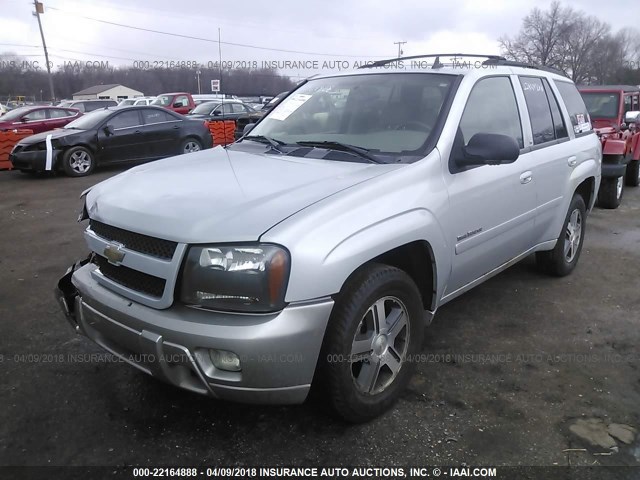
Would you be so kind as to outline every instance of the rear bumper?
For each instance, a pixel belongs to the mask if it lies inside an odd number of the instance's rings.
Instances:
[[[75,331],[86,336],[106,350],[142,371],[178,387],[217,398],[248,403],[283,404],[302,403],[309,391],[333,301],[329,299],[313,303],[288,307],[278,313],[266,315],[243,315],[199,310],[176,305],[168,309],[160,310],[135,303],[105,288],[94,280],[91,273],[96,266],[85,261],[75,264],[60,281],[55,294]],[[237,372],[220,370],[214,366],[209,354],[210,349],[232,351],[240,357],[242,371]]]

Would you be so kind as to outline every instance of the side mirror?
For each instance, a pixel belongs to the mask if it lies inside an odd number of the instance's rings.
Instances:
[[[636,123],[636,124],[640,123],[640,111],[627,111],[624,118],[624,123],[628,124],[632,123]]]
[[[629,127],[626,123],[622,123],[620,126],[620,131],[625,132],[623,131],[629,130]]]
[[[108,136],[112,135],[115,133],[114,129],[112,125],[106,125],[103,129],[104,133]]]
[[[28,121],[28,118],[27,117],[23,117],[19,120],[24,123]]]
[[[454,159],[459,166],[494,165],[514,162],[519,156],[519,148],[518,144],[514,138],[506,135],[485,133],[476,133],[469,141],[466,147],[463,147],[463,157]]]
[[[212,112],[213,116],[219,116],[223,113],[219,110],[216,110]]]
[[[173,108],[179,108],[183,107],[183,104],[180,102],[176,102],[174,103],[173,104]]]
[[[254,128],[256,124],[254,123],[250,123],[244,126],[243,131],[242,135],[244,136],[248,134]]]

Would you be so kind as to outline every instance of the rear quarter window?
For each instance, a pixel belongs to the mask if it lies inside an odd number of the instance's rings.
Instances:
[[[589,133],[592,132],[592,127],[587,109],[581,95],[573,83],[555,80],[554,82],[567,109],[569,114],[573,130],[576,135]]]

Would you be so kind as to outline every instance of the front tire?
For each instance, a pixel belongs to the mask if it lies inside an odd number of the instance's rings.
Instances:
[[[603,178],[600,187],[598,194],[598,204],[601,208],[610,209],[616,209],[620,205],[624,191],[624,175],[616,178]]]
[[[378,264],[371,264],[364,267],[345,284],[336,302],[328,325],[320,361],[324,381],[334,410],[344,419],[354,423],[367,421],[383,413],[393,405],[410,379],[413,369],[412,357],[420,351],[424,330],[422,319],[423,310],[420,293],[411,278],[403,271],[394,267]]]
[[[69,149],[63,154],[63,169],[68,176],[75,177],[87,176],[92,173],[95,167],[95,158],[92,152],[83,146],[77,146]]]
[[[626,172],[626,185],[635,187],[640,185],[640,160],[633,160],[627,165]]]
[[[584,241],[586,211],[586,207],[583,198],[579,194],[575,194],[572,199],[561,232],[554,249],[549,251],[536,252],[536,260],[539,267],[548,274],[556,276],[565,276],[571,273],[577,264],[579,259]]]

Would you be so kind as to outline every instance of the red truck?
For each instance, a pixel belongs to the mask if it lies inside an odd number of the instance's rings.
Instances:
[[[158,95],[156,99],[152,103],[152,105],[157,105],[181,114],[188,114],[195,106],[194,100],[191,94],[186,92],[174,92],[172,93],[165,93]]]
[[[602,85],[598,86],[582,86],[578,87],[589,113],[594,130],[601,140],[603,152],[602,179],[598,196],[598,202],[601,207],[614,209],[620,205],[625,185],[630,186],[638,186],[640,182],[640,88],[636,86],[622,85]]]

